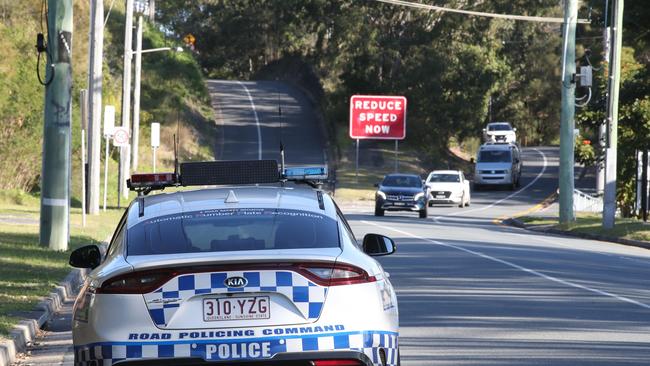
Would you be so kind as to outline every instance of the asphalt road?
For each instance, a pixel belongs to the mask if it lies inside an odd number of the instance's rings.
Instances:
[[[397,290],[400,312],[402,362],[406,366],[456,365],[650,365],[650,251],[614,244],[540,234],[494,224],[495,219],[528,210],[557,189],[558,153],[557,148],[528,148],[523,151],[524,168],[521,188],[517,191],[502,190],[473,192],[472,205],[466,208],[451,206],[429,208],[429,219],[420,219],[413,213],[389,213],[381,218],[374,217],[370,209],[343,207],[358,238],[369,232],[383,233],[394,238],[398,245],[398,253],[380,259]],[[212,81],[209,85],[221,127],[217,159],[238,159],[279,158],[278,150],[281,138],[287,148],[287,162],[291,164],[321,164],[324,159],[322,138],[308,102],[299,92],[281,83]],[[46,337],[39,340],[30,357],[20,363],[29,365],[70,364],[69,315],[64,312],[52,323]],[[283,112],[283,119],[277,116],[278,95]]]
[[[470,208],[446,207],[429,208],[429,219],[420,219],[412,213],[390,213],[378,219],[369,212],[348,212],[347,216],[358,238],[371,231],[394,237],[398,245],[398,253],[380,259],[397,290],[400,312],[402,362],[406,365],[650,365],[650,251],[613,244],[547,235],[496,225],[493,219],[526,210],[545,198],[557,188],[558,151],[554,148],[524,149],[524,172],[521,190],[474,192]]]
[[[217,141],[217,160],[238,160],[275,159],[280,161],[280,143],[285,145],[285,161],[287,165],[325,164],[325,146],[318,121],[310,102],[301,92],[287,84],[281,82],[269,81],[241,82],[237,81],[211,80],[208,85],[219,128],[219,141]]]

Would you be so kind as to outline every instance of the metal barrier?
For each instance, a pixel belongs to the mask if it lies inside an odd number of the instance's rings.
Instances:
[[[574,203],[574,211],[591,212],[602,212],[603,208],[603,201],[602,197],[595,197],[588,194],[577,189],[574,189],[574,195],[573,199]]]

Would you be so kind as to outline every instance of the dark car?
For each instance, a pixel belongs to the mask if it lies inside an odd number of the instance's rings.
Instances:
[[[417,211],[420,218],[427,218],[426,196],[426,187],[423,183],[420,176],[411,174],[390,174],[385,176],[382,182],[375,186],[379,188],[376,193],[375,216],[383,216],[386,210],[393,211]]]

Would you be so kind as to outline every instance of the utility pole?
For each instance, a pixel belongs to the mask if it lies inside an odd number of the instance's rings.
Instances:
[[[47,67],[46,80],[52,80],[46,87],[45,96],[43,148],[41,186],[41,202],[39,242],[41,246],[46,246],[53,250],[64,251],[68,249],[69,231],[69,214],[71,170],[71,116],[72,94],[72,69],[71,64],[72,54],[73,8],[72,0],[48,0],[48,51],[52,58],[52,65]]]
[[[149,0],[149,9],[148,7],[149,18],[152,23],[155,23],[156,2],[156,0]]]
[[[136,35],[135,68],[134,102],[133,119],[132,150],[132,167],[135,172],[138,167],[139,139],[140,111],[140,100],[141,78],[142,56],[142,49],[143,17],[141,13],[138,16]]]
[[[132,46],[133,13],[134,7],[134,0],[126,0],[125,28],[124,45],[123,89],[122,94],[122,127],[130,128],[131,84],[131,67],[133,51]],[[128,198],[128,189],[126,185],[127,178],[130,174],[130,151],[129,146],[121,147],[120,160],[120,180],[118,184],[118,207],[119,205],[119,197]]]
[[[559,223],[564,224],[574,221],[573,195],[574,191],[574,151],[575,137],[574,133],[575,123],[574,119],[575,113],[575,75],[576,71],[575,60],[575,39],[578,7],[577,0],[565,0],[564,19],[563,59],[562,88],[562,101],[560,135],[560,164],[559,187],[560,192],[559,201]]]
[[[93,214],[99,214],[100,188],[100,176],[101,164],[100,160],[101,144],[102,91],[103,83],[103,47],[104,11],[103,0],[91,0],[90,20],[91,18],[90,30],[89,66],[88,79],[89,106],[88,135],[88,213]]]
[[[610,68],[609,87],[608,116],[607,120],[608,128],[608,137],[607,146],[605,154],[605,173],[604,202],[602,222],[603,229],[612,229],[615,223],[616,203],[617,159],[617,145],[618,105],[620,82],[621,53],[623,25],[622,22],[623,18],[624,0],[614,0],[614,21],[612,30],[613,34],[612,38],[613,42]]]

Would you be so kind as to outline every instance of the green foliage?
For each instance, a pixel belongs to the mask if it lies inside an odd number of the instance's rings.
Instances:
[[[0,130],[0,189],[15,189],[23,191],[38,191],[41,166],[41,157],[44,87],[39,84],[36,74],[36,53],[34,49],[36,35],[46,24],[40,25],[41,0],[0,2],[0,46],[3,51],[3,59],[0,65],[0,123],[4,126]],[[170,51],[143,55],[143,67],[141,115],[141,166],[146,168],[150,165],[149,150],[149,123],[153,121],[161,122],[163,129],[163,146],[160,150],[161,164],[169,167],[173,132],[179,122],[183,127],[188,141],[179,152],[183,158],[213,158],[212,150],[214,131],[209,97],[200,68],[194,59],[193,52],[174,53]],[[72,134],[73,170],[72,193],[77,197],[81,195],[80,172],[80,134],[79,91],[87,87],[87,77],[89,2],[85,0],[74,0],[73,71],[73,115]],[[105,29],[104,56],[103,105],[117,105],[118,112],[116,118],[118,125],[121,118],[120,111],[122,82],[124,21],[124,5],[117,1]],[[173,39],[166,38],[165,33],[148,24],[144,33],[144,49],[180,45]],[[109,205],[116,203],[115,190],[115,154],[111,160]]]
[[[349,95],[365,93],[406,95],[409,101],[409,130],[406,142],[432,156],[446,148],[449,138],[454,137],[461,141],[476,136],[488,119],[489,103],[492,98],[492,120],[508,120],[517,125],[525,143],[549,142],[557,136],[559,121],[558,52],[548,52],[560,46],[558,28],[536,24],[460,16],[412,9],[369,1],[286,0],[211,1],[169,0],[159,5],[160,21],[179,37],[194,34],[200,65],[213,77],[242,78],[269,74],[262,71],[275,61],[290,58],[299,58],[313,66],[326,91],[323,103],[328,119],[336,130],[346,128]],[[546,0],[534,2],[502,0],[472,4],[477,10],[557,16],[561,11],[556,1]],[[466,6],[466,1],[450,1],[447,5],[454,7]]]

